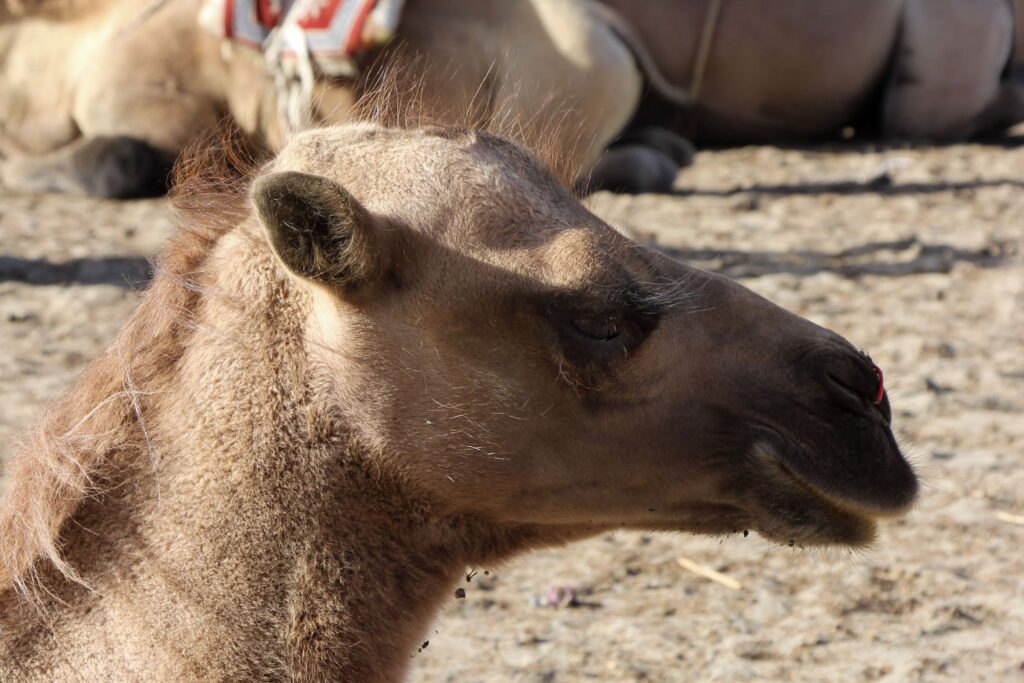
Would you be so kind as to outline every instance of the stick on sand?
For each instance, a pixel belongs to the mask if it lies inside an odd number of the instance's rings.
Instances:
[[[995,513],[995,517],[1000,520],[1010,523],[1024,526],[1024,516],[1011,514],[1005,512],[997,511]]]
[[[732,590],[741,590],[742,586],[738,581],[722,573],[684,557],[679,557],[676,561],[678,565],[687,570],[708,579],[718,583]]]

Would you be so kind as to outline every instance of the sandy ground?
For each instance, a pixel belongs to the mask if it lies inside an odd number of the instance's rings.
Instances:
[[[876,150],[861,147],[793,149],[757,147],[706,153],[679,178],[677,196],[595,196],[592,207],[639,240],[654,242],[695,263],[729,273],[782,305],[849,336],[886,369],[899,433],[926,482],[921,502],[907,520],[885,526],[875,547],[856,555],[776,547],[753,535],[714,539],[676,535],[610,534],[569,548],[540,552],[501,567],[483,567],[465,586],[465,599],[452,598],[413,663],[413,681],[1024,681],[1024,305],[1024,136],[1008,145]],[[63,197],[29,197],[0,192],[0,452],[10,452],[15,435],[31,423],[45,399],[55,394],[110,340],[137,300],[133,286],[145,278],[146,260],[173,227],[164,201],[113,203]],[[576,607],[538,607],[533,598],[556,586],[573,586],[578,596]],[[704,578],[678,564],[681,557],[727,576],[732,586]]]

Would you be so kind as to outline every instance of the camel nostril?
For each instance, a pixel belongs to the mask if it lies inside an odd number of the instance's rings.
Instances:
[[[825,377],[835,399],[856,412],[861,413],[868,407],[875,409],[888,421],[888,403],[883,371],[864,352],[852,354],[846,352],[826,358],[827,367]]]
[[[851,410],[859,414],[876,411],[880,414],[886,424],[891,424],[891,411],[880,370],[873,377],[866,373],[859,373],[855,376],[849,377],[832,373],[826,373],[826,378],[831,386],[834,399]]]
[[[885,395],[884,374],[882,370],[876,364],[872,362],[872,368],[876,375],[878,380],[878,384],[877,391],[873,399],[873,404],[878,405],[881,403]]]

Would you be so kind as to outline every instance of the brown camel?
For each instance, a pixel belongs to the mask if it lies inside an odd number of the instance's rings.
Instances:
[[[690,88],[693,104],[684,110],[672,103],[660,102],[656,91],[645,99],[637,119],[646,124],[665,125],[700,142],[729,143],[788,141],[836,136],[844,126],[863,126],[888,139],[953,140],[996,131],[1024,120],[1024,3],[1019,0],[650,0],[598,0],[629,22],[666,81]]]
[[[955,139],[999,130],[1024,119],[1024,17],[1021,0],[781,0],[768,4],[751,0],[511,0],[409,0],[395,43],[369,59],[362,80],[319,82],[313,120],[325,124],[349,119],[353,102],[373,85],[378,65],[388,64],[417,86],[437,122],[470,120],[488,127],[499,111],[525,122],[531,140],[544,129],[564,147],[562,155],[596,186],[636,191],[669,189],[679,168],[692,160],[692,149],[680,135],[702,142],[730,143],[831,137],[847,125],[901,139]],[[162,192],[169,167],[184,145],[227,115],[277,149],[282,142],[274,87],[257,56],[222,45],[197,27],[198,0],[4,0],[0,5],[0,137],[0,180],[19,189],[69,191],[121,197]]]
[[[275,86],[257,52],[221,43],[198,26],[199,0],[0,0],[0,158],[0,178],[7,185],[29,191],[65,191],[117,197],[162,193],[172,162],[186,144],[214,128],[224,114],[276,149],[282,141]],[[584,172],[594,166],[608,142],[625,126],[640,100],[641,79],[632,54],[590,5],[573,0],[410,0],[403,16],[397,41],[370,57],[359,81],[319,81],[312,118],[319,123],[348,121],[355,99],[377,87],[380,71],[401,75],[389,81],[391,88],[416,90],[417,99],[435,121],[492,127],[496,116],[520,122],[526,139],[537,139],[545,131],[562,146],[560,157]]]
[[[0,668],[3,680],[400,680],[432,617],[468,565],[490,564],[537,547],[562,544],[616,527],[721,534],[750,528],[779,543],[862,545],[873,539],[877,519],[902,514],[916,497],[916,478],[892,437],[888,400],[870,361],[845,340],[766,301],[734,281],[687,267],[629,241],[586,210],[527,153],[499,136],[450,127],[407,130],[354,124],[300,134],[252,181],[184,194],[181,231],[161,254],[154,282],[117,340],[55,405],[9,464],[0,513]]]

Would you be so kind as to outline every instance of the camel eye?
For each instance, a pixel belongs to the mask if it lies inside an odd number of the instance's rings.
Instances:
[[[600,317],[573,319],[571,322],[574,328],[582,334],[592,339],[599,341],[610,341],[618,337],[621,333],[621,321],[613,317],[604,316]]]

